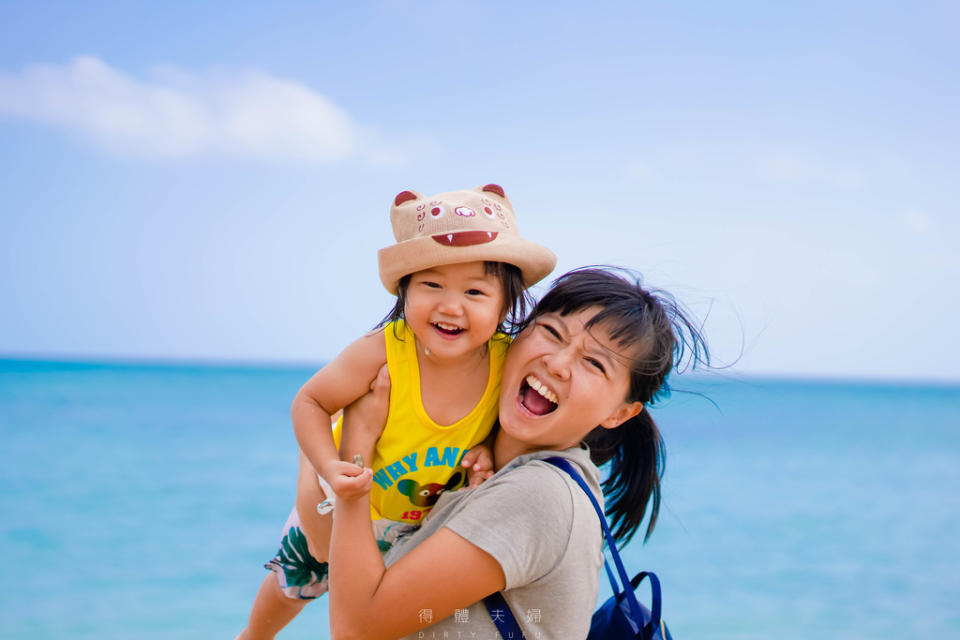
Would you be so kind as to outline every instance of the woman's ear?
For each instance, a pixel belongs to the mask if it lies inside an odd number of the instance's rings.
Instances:
[[[632,403],[625,403],[606,419],[600,423],[600,427],[607,429],[612,429],[618,427],[624,422],[636,416],[643,410],[644,406],[643,402],[634,402]]]

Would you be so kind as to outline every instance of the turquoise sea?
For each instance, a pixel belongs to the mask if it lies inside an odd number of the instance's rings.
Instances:
[[[960,386],[767,380],[727,377],[674,381],[675,386],[707,395],[677,393],[655,411],[669,449],[660,525],[647,545],[635,540],[626,551],[629,569],[654,569],[664,582],[664,612],[676,638],[960,638]],[[0,574],[0,639],[231,638],[240,630],[293,499],[296,451],[288,416],[289,402],[312,368],[105,364],[0,360],[0,550],[7,566]],[[327,638],[326,602],[312,603],[281,638]]]

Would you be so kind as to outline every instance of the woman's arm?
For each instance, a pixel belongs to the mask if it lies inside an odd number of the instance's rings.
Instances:
[[[339,497],[335,511],[330,554],[330,619],[332,636],[339,639],[362,638],[394,638],[408,634],[452,615],[457,608],[465,608],[506,585],[502,567],[492,556],[450,530],[443,527],[387,570],[373,535],[369,515],[369,489],[372,483],[372,471],[368,468],[357,478],[364,491],[362,496]],[[389,377],[381,370],[371,393],[347,409],[343,425],[351,421],[351,428],[368,432],[378,432],[385,420],[389,399]],[[423,610],[430,610],[430,617],[422,615]]]
[[[450,616],[459,608],[464,608],[505,587],[505,578],[500,565],[493,557],[447,528],[438,531],[388,569],[384,565],[371,529],[368,499],[340,499],[335,510],[330,560],[330,620],[332,637],[339,640],[356,638],[379,639],[395,638],[406,635]],[[363,474],[369,485],[372,477],[368,468]],[[430,610],[430,617],[422,615],[425,610]]]

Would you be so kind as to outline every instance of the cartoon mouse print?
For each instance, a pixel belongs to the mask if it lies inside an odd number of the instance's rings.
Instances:
[[[444,486],[438,483],[429,483],[421,485],[414,480],[408,479],[400,480],[397,484],[397,488],[401,494],[407,496],[414,505],[420,507],[431,507],[436,503],[440,496],[445,491],[455,489],[461,484],[465,476],[463,472],[457,471],[448,481]]]

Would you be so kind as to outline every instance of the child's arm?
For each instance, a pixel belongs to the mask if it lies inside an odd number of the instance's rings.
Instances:
[[[378,402],[375,406],[372,401],[364,402],[363,398],[344,409],[339,448],[340,460],[352,462],[359,456],[365,467],[370,466],[373,459],[373,451],[385,425],[389,402],[390,380],[388,368],[385,363],[380,369],[375,380],[369,385],[368,391],[377,391],[378,399],[382,399],[382,408]],[[369,487],[361,487],[352,487],[352,492],[345,497],[362,498],[369,492]],[[373,420],[357,417],[358,406],[360,411],[373,412]],[[365,409],[369,405],[369,410]]]
[[[351,462],[341,461],[334,442],[330,424],[331,414],[344,407],[363,395],[368,391],[380,368],[386,361],[386,351],[382,331],[363,336],[351,344],[303,385],[295,397],[291,407],[291,416],[294,430],[299,446],[315,469],[338,495],[343,491],[350,491],[359,468]]]

